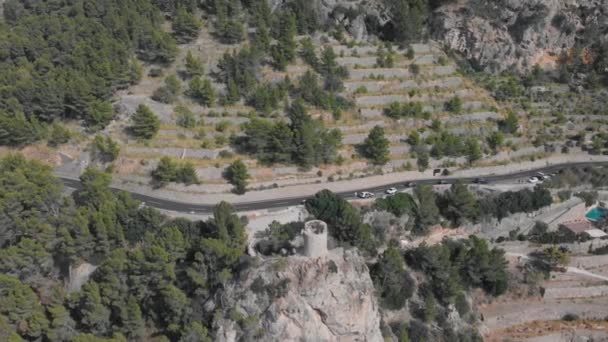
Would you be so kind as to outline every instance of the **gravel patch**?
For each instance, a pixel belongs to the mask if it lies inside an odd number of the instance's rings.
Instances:
[[[373,56],[370,57],[340,57],[336,59],[337,63],[343,66],[352,67],[357,66],[368,67],[372,67],[376,66],[377,58]]]
[[[392,155],[404,155],[410,152],[410,146],[408,145],[403,144],[403,145],[396,146],[392,146],[389,148],[391,156]]]
[[[377,109],[373,109],[362,108],[359,112],[361,116],[368,119],[371,118],[375,118],[382,117],[383,115],[383,110]]]
[[[458,87],[462,85],[464,83],[463,82],[462,78],[458,77],[447,77],[449,78],[444,78],[439,80],[435,80],[437,86],[448,88]]]
[[[454,74],[456,71],[456,67],[452,65],[448,65],[446,66],[437,66],[431,69],[431,74],[433,75],[442,76],[446,76]]]
[[[354,145],[359,144],[363,142],[367,136],[367,134],[352,134],[344,136],[343,135],[342,142],[343,144],[350,145]]]
[[[410,44],[411,48],[413,49],[416,54],[427,54],[432,52],[433,50],[432,46],[428,44]]]
[[[346,56],[353,56],[353,54],[362,56],[367,55],[375,55],[377,51],[377,47],[373,46],[362,46],[350,47],[343,45],[334,45],[333,48],[336,54],[342,54]]]
[[[383,90],[396,83],[393,81],[371,81],[348,81],[344,82],[344,90],[350,93],[355,92],[358,88],[363,87],[369,92],[377,92]]]
[[[475,136],[482,137],[498,129],[495,127],[465,127],[461,126],[457,127],[448,128],[447,131],[452,134],[462,136],[466,136],[471,135]],[[488,158],[483,160],[489,160]]]
[[[211,167],[207,167],[205,168],[200,168],[196,169],[197,175],[201,180],[218,180],[223,179],[222,173],[223,175],[224,168],[220,167],[221,168]],[[253,173],[252,170],[250,170],[250,173]]]
[[[366,131],[370,130],[375,126],[377,125],[385,128],[386,124],[383,120],[379,120],[375,121],[372,121],[365,124],[360,125],[348,126],[341,126],[337,128],[342,132],[362,131]]]
[[[180,158],[185,157],[185,158],[208,159],[214,159],[218,157],[220,151],[225,150],[230,150],[229,148],[223,149],[195,149],[173,148],[169,147],[163,148],[137,147],[127,146],[125,150],[126,154],[141,154],[155,156],[166,156],[176,158]]]
[[[394,102],[407,102],[411,98],[407,95],[394,94],[396,95],[380,95],[362,96],[355,98],[355,102],[357,106],[370,106],[387,105]]]
[[[433,55],[422,55],[422,56],[414,58],[415,59],[411,62],[414,64],[422,65],[426,65],[435,64],[437,61],[437,56]]]
[[[491,112],[478,112],[476,113],[464,114],[456,116],[450,117],[447,122],[448,125],[455,125],[474,122],[478,122],[490,120],[490,119],[497,120],[501,119],[503,117],[499,113]]]
[[[219,122],[227,121],[230,122],[235,125],[239,125],[243,123],[251,121],[249,120],[251,119],[244,117],[204,117],[203,120],[206,124],[215,124]]]
[[[400,68],[372,68],[368,69],[349,69],[350,79],[356,80],[360,80],[374,76],[375,77],[380,76],[386,78],[406,78],[410,76],[410,72],[406,69]]]
[[[479,101],[465,101],[462,106],[463,109],[468,110],[473,110],[482,108],[484,105],[484,103]]]

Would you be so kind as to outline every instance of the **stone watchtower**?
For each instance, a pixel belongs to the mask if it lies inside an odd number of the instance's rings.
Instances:
[[[304,242],[304,255],[308,257],[315,258],[325,256],[327,253],[327,236],[328,230],[327,225],[325,222],[318,220],[313,220],[305,223],[303,232]]]

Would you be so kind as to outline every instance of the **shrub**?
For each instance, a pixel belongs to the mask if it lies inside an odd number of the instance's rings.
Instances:
[[[96,135],[93,141],[92,147],[93,151],[93,157],[104,162],[109,162],[113,161],[118,157],[120,150],[119,145],[108,136]]]
[[[455,114],[459,114],[462,110],[462,101],[459,96],[455,96],[449,100],[445,102],[444,106],[445,110]]]
[[[157,167],[151,174],[153,181],[157,187],[161,187],[170,182],[184,183],[185,185],[198,184],[199,182],[194,166],[190,162],[178,163],[170,158],[168,157],[162,157]]]
[[[179,105],[174,109],[176,116],[176,123],[180,126],[186,128],[194,128],[197,124],[194,114],[189,108],[183,105]]]
[[[56,146],[67,143],[70,139],[72,135],[71,131],[64,126],[56,123],[54,123],[51,127],[50,135],[47,143],[51,146]]]

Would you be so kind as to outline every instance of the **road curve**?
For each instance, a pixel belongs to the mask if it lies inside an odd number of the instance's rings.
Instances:
[[[365,188],[339,193],[337,194],[347,199],[354,198],[354,191],[360,192],[365,191],[373,193],[381,193],[386,189],[392,187],[399,189],[405,188],[407,183],[411,181],[417,184],[437,184],[441,181],[444,184],[452,184],[456,182],[469,183],[473,182],[478,178],[482,178],[489,183],[494,182],[522,178],[532,176],[539,172],[549,173],[572,167],[589,167],[608,166],[608,161],[577,162],[558,164],[500,175],[492,174],[483,174],[473,177],[460,177],[440,176],[424,179],[409,180],[405,179],[397,183],[387,184],[369,188]],[[145,202],[148,206],[166,210],[189,213],[192,212],[199,214],[210,213],[214,206],[180,202],[141,194],[135,192],[131,192],[133,198]],[[282,208],[294,205],[297,205],[310,196],[300,197],[282,198],[266,201],[262,201],[239,203],[234,204],[236,211],[247,211]],[[80,182],[74,179],[58,176],[65,186],[76,189],[82,188]],[[112,188],[113,191],[123,191],[120,189]]]

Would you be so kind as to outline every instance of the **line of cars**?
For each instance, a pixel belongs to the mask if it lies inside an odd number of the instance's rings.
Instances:
[[[543,181],[551,179],[552,177],[556,175],[556,173],[546,174],[542,172],[537,172],[535,176],[532,176],[527,179],[527,182],[531,184],[542,183]]]
[[[355,197],[363,199],[368,199],[376,196],[373,192],[363,191],[361,192],[355,192]],[[385,190],[384,194],[388,196],[392,196],[398,192],[398,190],[396,187],[392,187]],[[490,182],[484,178],[476,178],[472,180],[472,183],[477,184],[487,184]],[[402,185],[406,188],[414,188],[418,186],[418,183],[414,182],[409,182]],[[436,184],[439,185],[449,184],[448,180],[444,179],[436,180]]]
[[[361,191],[363,192],[355,192],[355,196],[362,199],[368,199],[376,196],[375,195],[375,194],[371,192],[365,191]],[[397,193],[398,192],[397,188],[393,187],[386,189],[384,192],[387,196],[391,196]]]
[[[547,174],[538,171],[535,175],[528,178],[527,182],[532,184],[541,183],[546,180],[550,179],[558,173],[555,172]],[[363,191],[361,192],[355,192],[355,197],[363,199],[368,199],[376,196],[373,192]],[[484,178],[479,177],[471,180],[472,184],[487,184],[490,182]],[[392,187],[385,190],[384,193],[388,196],[392,196],[398,192],[397,188]],[[404,187],[408,188],[412,188],[418,185],[416,182],[409,182],[404,184]],[[448,180],[444,179],[437,180],[438,185],[444,184],[448,184]]]

